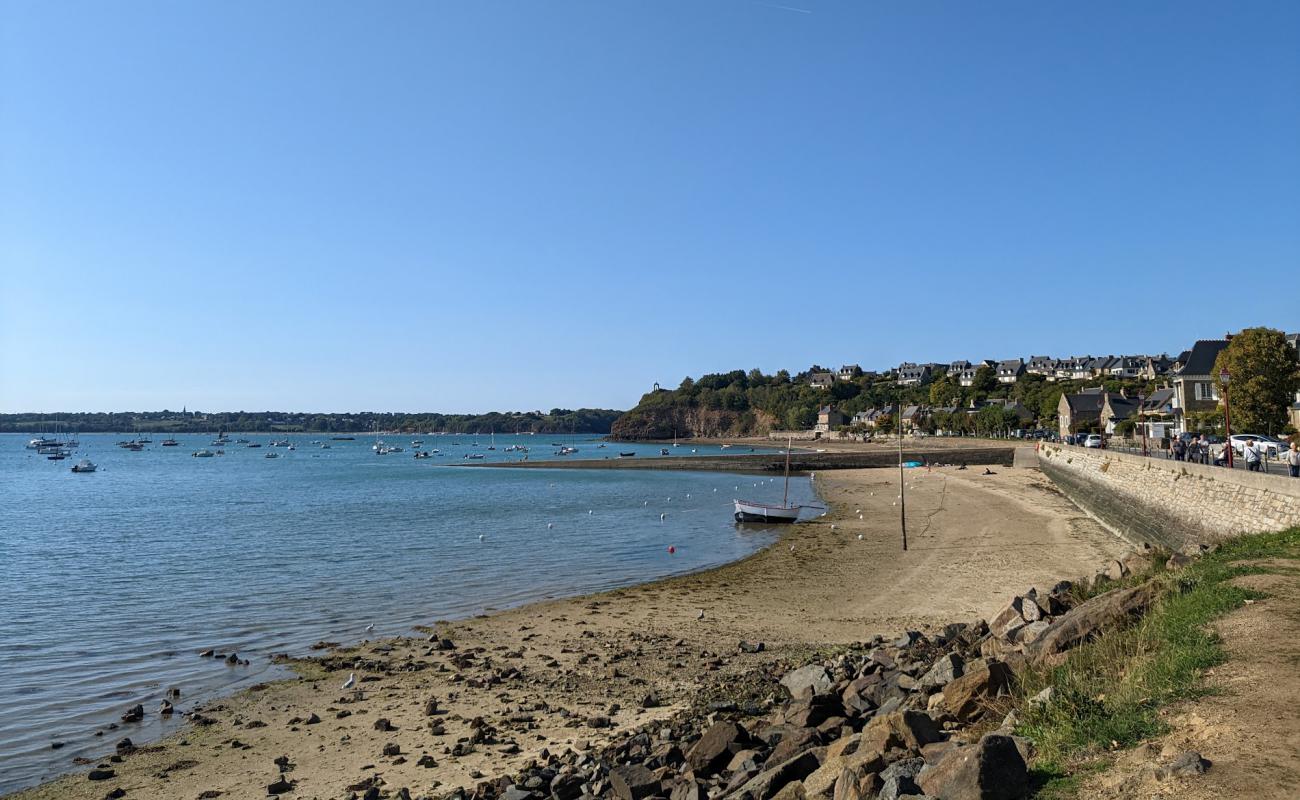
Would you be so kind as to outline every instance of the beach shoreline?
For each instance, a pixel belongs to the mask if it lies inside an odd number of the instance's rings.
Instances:
[[[1126,547],[1062,497],[1035,471],[1000,469],[992,476],[951,468],[909,471],[908,517],[911,549],[903,554],[898,542],[897,470],[849,470],[815,476],[818,492],[831,509],[826,516],[787,529],[773,545],[730,564],[595,594],[548,600],[467,619],[430,624],[432,642],[414,637],[370,641],[293,660],[298,677],[247,690],[204,705],[184,730],[112,761],[108,755],[94,764],[112,777],[92,782],[82,771],[9,795],[13,798],[99,798],[117,786],[133,797],[262,796],[281,773],[273,759],[287,755],[298,797],[335,797],[378,774],[389,788],[408,787],[414,796],[441,794],[520,767],[542,750],[597,748],[619,732],[672,715],[709,690],[763,664],[887,633],[989,616],[1014,593],[1089,571]],[[127,723],[103,735],[106,754],[132,727]],[[340,688],[353,671],[361,693]]]

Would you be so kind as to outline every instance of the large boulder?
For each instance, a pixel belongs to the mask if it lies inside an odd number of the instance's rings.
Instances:
[[[923,793],[949,800],[1018,800],[1029,794],[1029,777],[1025,762],[1012,737],[989,733],[974,744],[955,749],[943,757],[936,765],[921,772],[916,781]]]
[[[686,763],[691,770],[702,776],[711,775],[727,764],[735,753],[742,749],[749,740],[749,736],[742,727],[733,722],[720,721],[713,724],[686,754]]]
[[[809,688],[815,696],[830,691],[834,684],[833,680],[824,668],[815,664],[811,664],[788,673],[779,681],[790,693],[794,697],[798,697]]]
[[[920,748],[933,742],[941,741],[944,737],[937,722],[928,713],[911,710],[901,710],[878,716],[869,723],[862,733],[860,748],[869,748],[884,752],[892,745],[900,746],[910,750],[919,752]]]
[[[770,800],[789,783],[799,781],[811,774],[820,766],[819,754],[813,750],[807,750],[763,771],[726,796],[738,800]]]
[[[630,764],[612,769],[609,774],[610,784],[614,796],[622,800],[639,800],[659,793],[661,786],[654,773],[643,765],[637,764]]]
[[[1135,587],[1114,589],[1096,596],[1077,606],[1055,620],[1025,651],[1034,659],[1041,660],[1073,648],[1090,640],[1106,629],[1123,626],[1134,618],[1143,614],[1156,598],[1157,590],[1153,583],[1149,582]]]
[[[959,654],[953,653],[944,656],[935,662],[931,667],[921,678],[919,682],[921,688],[932,691],[941,688],[962,675],[965,662]]]
[[[917,777],[926,764],[922,758],[912,758],[898,761],[892,764],[880,773],[882,787],[878,796],[880,800],[897,800],[908,795],[914,795],[922,793],[916,781]]]
[[[973,722],[983,715],[989,701],[1009,691],[1014,679],[1013,672],[1007,664],[997,661],[990,661],[984,664],[976,666],[944,687],[942,706],[961,722]]]

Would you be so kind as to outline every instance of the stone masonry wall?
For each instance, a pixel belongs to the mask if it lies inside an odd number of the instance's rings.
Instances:
[[[1044,444],[1039,453],[1039,466],[1070,499],[1113,532],[1132,542],[1149,544],[1170,550],[1187,551],[1241,534],[1274,531],[1300,524],[1300,480],[1281,475],[1270,475],[1057,444]]]

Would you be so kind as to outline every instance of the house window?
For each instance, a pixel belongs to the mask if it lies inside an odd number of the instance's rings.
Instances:
[[[1195,399],[1202,401],[1216,401],[1219,399],[1213,383],[1209,382],[1195,382]]]

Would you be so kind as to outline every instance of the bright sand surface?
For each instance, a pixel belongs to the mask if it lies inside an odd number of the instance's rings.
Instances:
[[[302,678],[256,688],[203,707],[212,724],[193,727],[111,764],[115,778],[91,782],[83,771],[13,796],[23,798],[99,798],[119,786],[132,798],[244,797],[262,797],[279,774],[274,758],[288,756],[297,798],[338,798],[364,779],[380,774],[387,791],[408,787],[413,796],[441,793],[514,771],[543,749],[597,747],[626,729],[669,715],[690,702],[703,686],[721,683],[767,660],[799,656],[812,648],[993,615],[1016,592],[1087,574],[1127,548],[1063,498],[1039,472],[995,467],[995,474],[947,468],[907,471],[908,552],[900,550],[897,470],[827,471],[814,480],[831,513],[789,529],[777,544],[742,561],[712,570],[586,597],[545,602],[474,619],[437,624],[437,633],[454,641],[456,650],[432,652],[422,639],[381,640],[322,653],[301,665]],[[495,728],[497,744],[477,746],[468,756],[449,753],[478,716]],[[131,724],[104,733],[104,762]],[[765,643],[762,654],[738,653],[740,640]],[[340,689],[349,672],[356,671],[360,692]],[[610,717],[613,728],[591,726],[592,717]],[[641,708],[649,693],[658,694],[659,707]],[[440,701],[437,715],[424,714],[429,698]],[[399,745],[401,756],[382,755],[389,744]],[[395,730],[377,730],[378,719],[387,719]],[[444,733],[430,732],[430,722],[440,723]],[[437,766],[418,765],[426,753]]]

